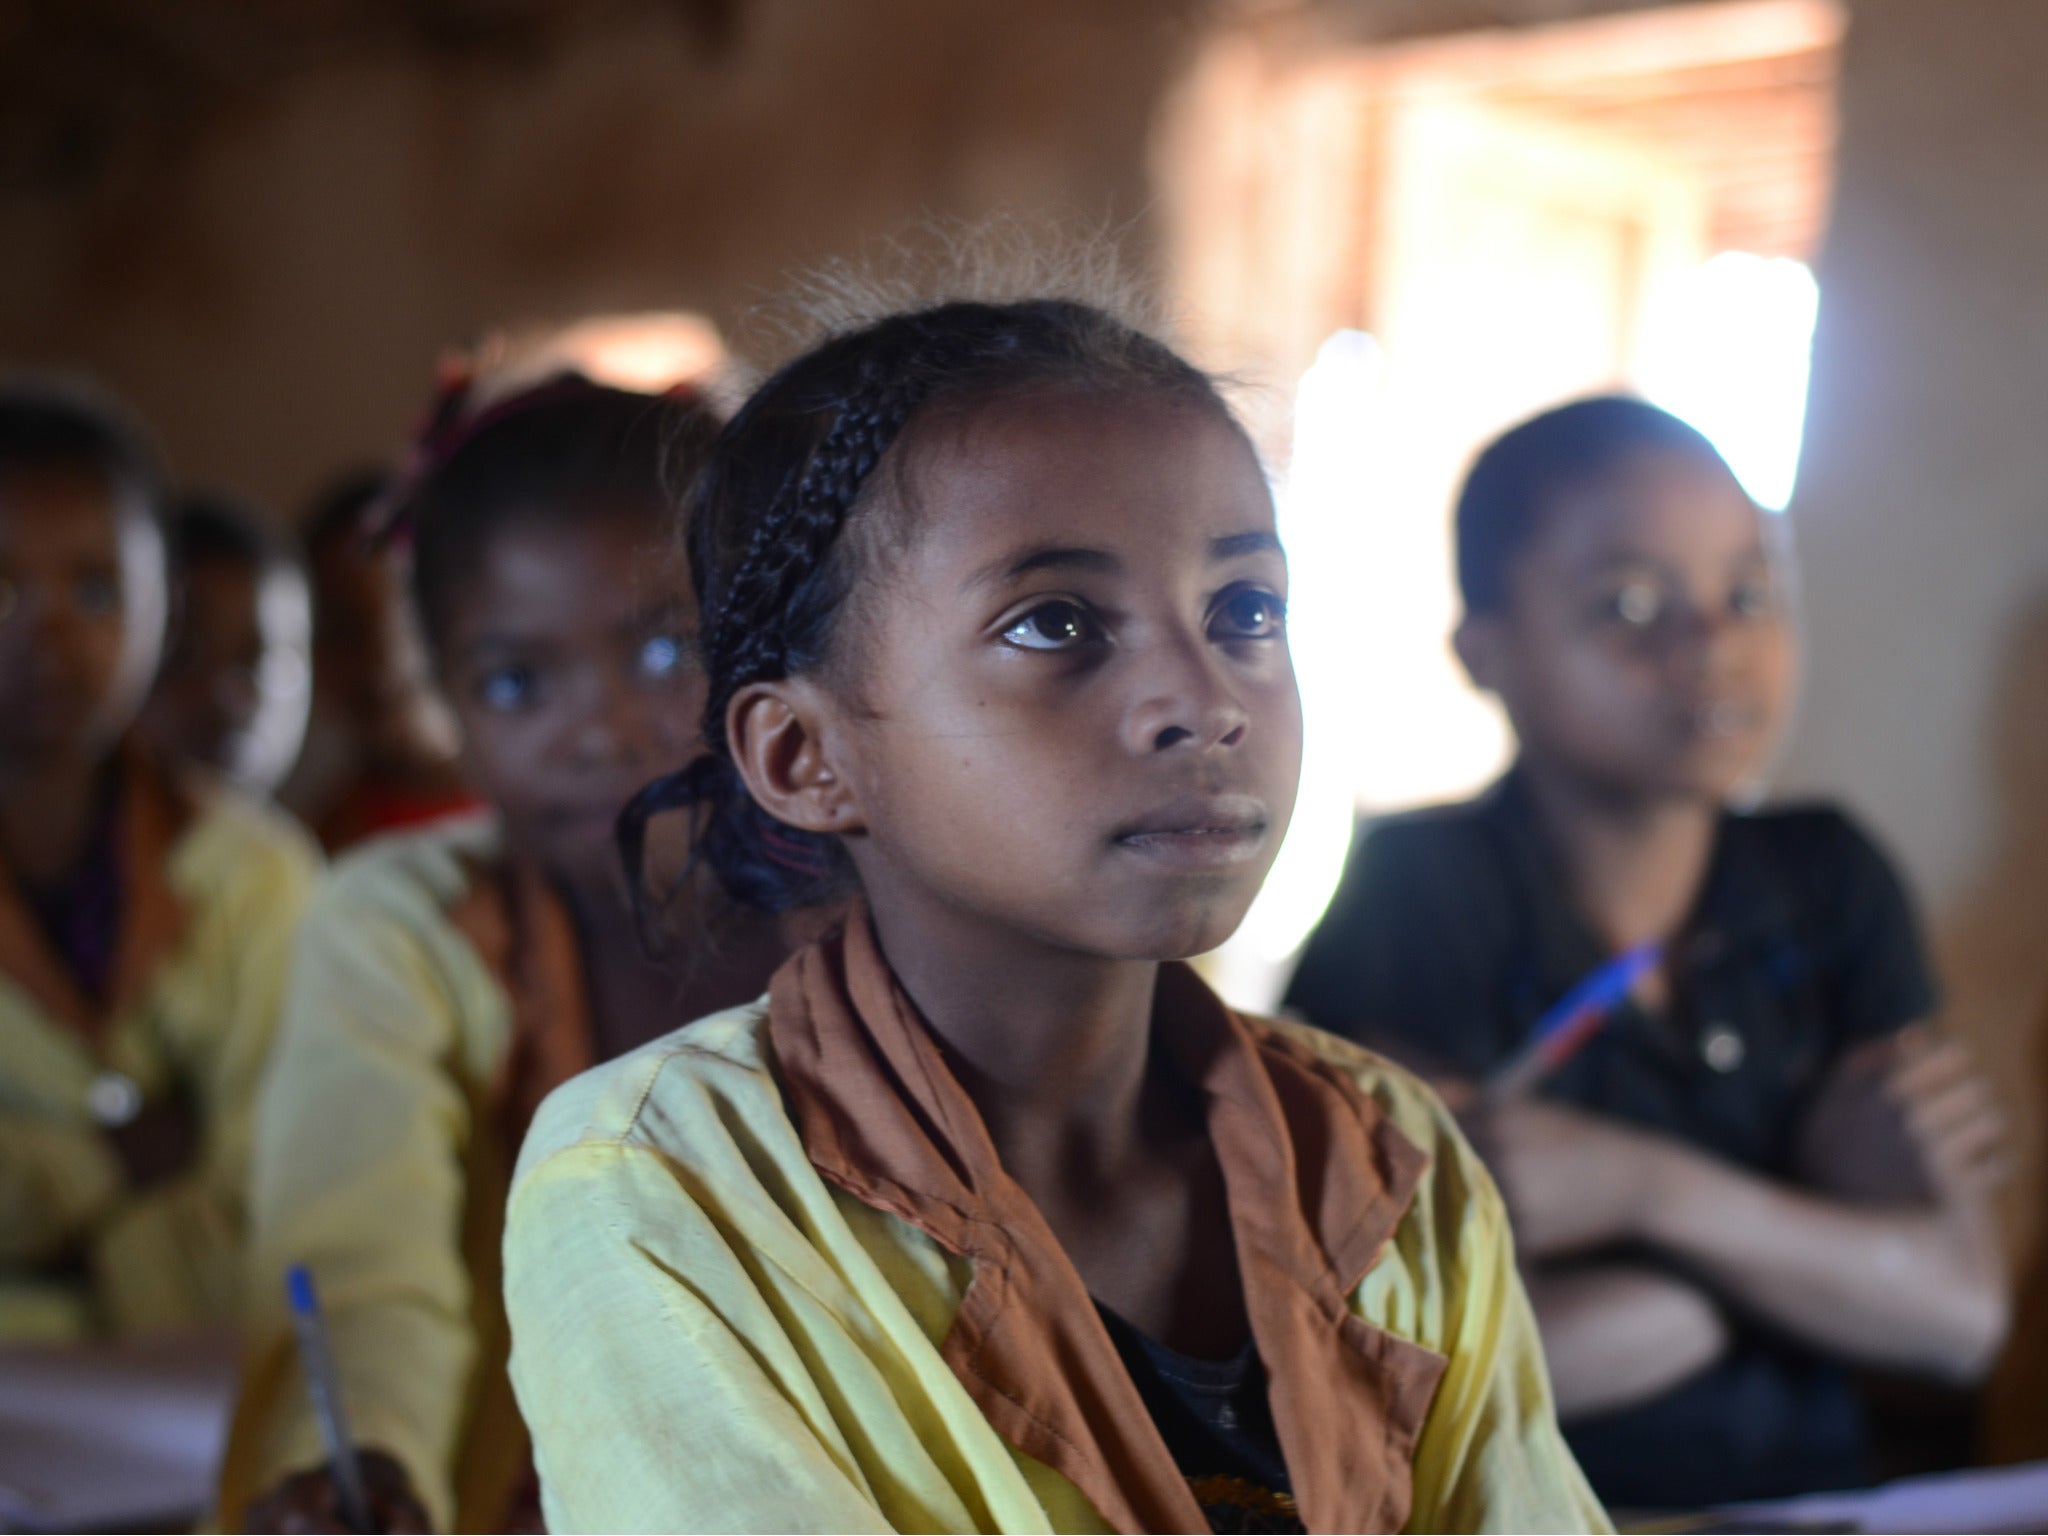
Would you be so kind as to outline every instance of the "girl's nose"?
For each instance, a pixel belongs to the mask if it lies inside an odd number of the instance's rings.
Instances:
[[[670,747],[667,710],[672,707],[668,701],[646,695],[621,678],[591,682],[572,737],[572,748],[578,761],[594,765],[621,763],[653,771],[656,766],[667,766],[665,747]]]
[[[1671,657],[1684,675],[1710,678],[1741,665],[1746,653],[1746,641],[1754,626],[1740,616],[1715,608],[1690,605],[1681,617],[1672,638]]]
[[[586,682],[571,737],[571,747],[575,758],[586,763],[604,763],[618,757],[630,737],[621,727],[629,708],[623,689],[614,681],[592,678]]]
[[[1126,714],[1125,743],[1133,753],[1157,752],[1189,747],[1199,751],[1239,745],[1248,732],[1250,717],[1242,698],[1209,646],[1199,640],[1178,642],[1166,649],[1145,669],[1135,702]]]

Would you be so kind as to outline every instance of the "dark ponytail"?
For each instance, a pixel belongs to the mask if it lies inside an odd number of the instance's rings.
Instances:
[[[710,684],[702,728],[708,756],[644,790],[621,817],[620,839],[637,894],[647,818],[663,810],[689,809],[693,817],[693,856],[707,862],[735,901],[774,913],[831,899],[852,884],[852,869],[839,839],[798,831],[766,814],[748,794],[730,755],[725,715],[736,692],[754,683],[800,674],[831,660],[845,641],[839,620],[864,566],[871,537],[846,537],[880,512],[905,516],[903,498],[878,495],[885,478],[901,483],[898,446],[940,408],[963,413],[1036,391],[1170,394],[1229,414],[1211,379],[1156,340],[1091,306],[1060,299],[1001,304],[957,302],[899,314],[831,338],[778,371],[752,395],[713,443],[689,500],[688,547],[700,614],[699,651]]]

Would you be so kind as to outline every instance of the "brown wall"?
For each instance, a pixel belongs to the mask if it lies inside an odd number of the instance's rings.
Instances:
[[[1955,1023],[1992,1062],[2017,1114],[2029,1171],[2011,1204],[2021,1235],[2034,1232],[2048,1085],[2043,1082],[2040,1023],[2048,1003],[2048,171],[2040,152],[2048,137],[2048,7],[2021,0],[1858,0],[1846,46],[1836,208],[1819,272],[1822,294],[1805,461],[1792,510],[1810,597],[1810,680],[1787,780],[1847,796],[1867,814],[1913,875],[1937,938]]]
[[[201,74],[164,89],[178,105],[114,143],[110,169],[80,185],[0,185],[0,361],[83,366],[126,395],[156,424],[182,475],[293,504],[338,462],[389,449],[420,404],[437,350],[492,323],[550,318],[588,309],[695,308],[727,324],[792,266],[846,250],[928,212],[973,217],[999,210],[1133,218],[1146,206],[1145,145],[1154,104],[1176,57],[1181,0],[889,0],[743,0],[723,44],[688,26],[683,4],[560,7],[596,19],[515,46],[430,49],[399,34],[374,33],[309,59],[247,18],[295,8],[194,6],[193,46],[237,25],[244,72],[232,90]],[[180,13],[144,0],[128,24],[143,32]],[[388,7],[329,5],[325,12],[377,14]],[[0,171],[17,143],[0,131]],[[0,130],[25,126],[0,103]]]

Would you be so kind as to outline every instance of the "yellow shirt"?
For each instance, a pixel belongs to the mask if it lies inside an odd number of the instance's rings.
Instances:
[[[1071,1531],[1109,1529],[1104,1513],[1073,1482],[996,1431],[962,1374],[956,1332],[977,1282],[976,1263],[917,1224],[931,1214],[884,1191],[857,1197],[792,1117],[786,1046],[763,1002],[712,1016],[575,1080],[545,1103],[522,1151],[506,1225],[505,1295],[515,1341],[511,1372],[532,1433],[550,1530]],[[1355,1287],[1334,1301],[1377,1359],[1422,1384],[1386,1436],[1413,1480],[1406,1525],[1417,1530],[1608,1530],[1559,1435],[1532,1315],[1516,1273],[1500,1197],[1439,1103],[1416,1080],[1356,1047],[1305,1028],[1259,1025],[1300,1057],[1345,1076],[1414,1148],[1412,1195]],[[900,1128],[856,1113],[841,1122],[850,1145],[877,1147]],[[1001,1326],[986,1306],[977,1328]]]
[[[311,841],[281,814],[217,787],[174,781],[131,757],[119,810],[123,910],[110,998],[101,1006],[83,998],[9,884],[0,895],[0,1319],[0,1340],[58,1340],[228,1320],[237,1310],[251,1101],[275,1020],[294,928],[318,863]],[[127,1077],[149,1098],[184,1093],[198,1125],[199,1152],[190,1171],[142,1190],[133,1188],[88,1105],[95,1081],[110,1072]]]
[[[375,840],[342,858],[314,898],[304,923],[277,1044],[259,1099],[251,1223],[251,1349],[223,1476],[221,1515],[235,1529],[247,1504],[282,1477],[325,1461],[291,1334],[281,1277],[291,1264],[308,1264],[317,1280],[355,1440],[398,1458],[439,1529],[497,1529],[527,1465],[526,1438],[504,1369],[508,1346],[498,1281],[503,1202],[518,1129],[505,1121],[531,1037],[549,1031],[587,1045],[579,961],[561,952],[567,920],[544,891],[529,902],[499,899],[512,884],[496,823],[479,815]],[[554,1082],[589,1063],[587,1049]],[[538,1010],[546,1026],[522,1022]]]

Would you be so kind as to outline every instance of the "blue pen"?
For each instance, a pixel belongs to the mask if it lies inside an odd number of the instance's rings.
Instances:
[[[1486,1098],[1496,1103],[1525,1094],[1566,1061],[1593,1037],[1643,978],[1663,960],[1663,945],[1654,941],[1631,949],[1602,964],[1568,991],[1566,995],[1540,1018],[1526,1043],[1486,1085]]]
[[[286,1272],[286,1288],[301,1359],[319,1428],[325,1447],[343,1521],[352,1531],[368,1533],[376,1529],[370,1515],[369,1504],[342,1398],[341,1387],[311,1272],[303,1265],[294,1265]]]

